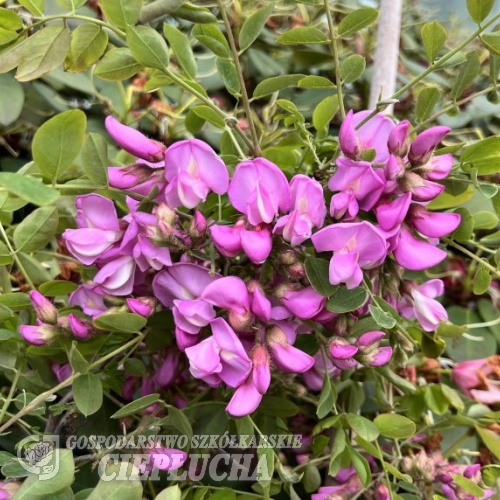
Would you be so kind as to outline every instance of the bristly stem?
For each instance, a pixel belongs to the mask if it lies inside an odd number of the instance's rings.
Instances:
[[[252,114],[251,106],[245,84],[245,80],[243,74],[234,37],[229,19],[224,5],[222,0],[218,0],[218,2],[221,14],[225,27],[237,74],[241,90],[241,97],[247,118],[250,132],[252,139],[254,156],[261,156],[262,154],[256,129]]]
[[[331,49],[334,59],[336,84],[339,104],[339,110],[343,121],[346,115],[345,111],[342,86],[342,81],[340,73],[339,48],[339,40],[330,9],[329,0],[324,0],[324,4],[329,28],[330,34]]]

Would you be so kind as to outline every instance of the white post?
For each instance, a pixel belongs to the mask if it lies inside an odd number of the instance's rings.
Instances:
[[[396,85],[400,37],[402,6],[403,0],[380,0],[379,19],[377,34],[377,41],[373,68],[374,66],[373,79],[371,83],[369,105],[369,109],[375,109],[376,104],[381,95],[383,100],[388,98],[394,94],[396,90]],[[393,105],[386,107],[384,112],[390,115],[393,111]]]

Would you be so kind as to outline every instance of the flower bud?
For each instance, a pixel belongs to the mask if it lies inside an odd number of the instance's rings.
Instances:
[[[150,316],[154,312],[156,303],[155,299],[151,297],[139,297],[137,298],[127,298],[126,301],[127,305],[131,312],[146,317]]]
[[[40,346],[52,341],[59,333],[59,329],[55,326],[42,323],[38,325],[22,325],[20,328],[20,332],[23,339],[31,344]]]
[[[79,318],[73,314],[68,315],[69,327],[72,332],[74,336],[82,340],[88,339],[91,335],[93,329],[90,323],[86,321]]]
[[[57,310],[51,302],[39,292],[33,289],[30,293],[30,299],[35,310],[36,315],[39,320],[45,323],[55,324],[57,321]]]
[[[202,239],[206,235],[207,229],[207,223],[205,218],[201,212],[195,209],[194,217],[191,221],[190,226],[188,231],[190,237],[194,240],[198,240]]]
[[[251,312],[247,311],[241,314],[237,313],[234,311],[230,311],[228,315],[228,319],[229,323],[235,331],[242,332],[248,330],[251,325],[253,320],[253,316]]]

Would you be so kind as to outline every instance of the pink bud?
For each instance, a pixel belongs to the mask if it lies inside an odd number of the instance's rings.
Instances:
[[[51,302],[39,292],[33,289],[30,293],[30,298],[36,314],[39,320],[45,323],[55,324],[57,321],[57,310]]]
[[[123,149],[135,156],[151,162],[158,162],[163,160],[163,154],[166,147],[162,144],[148,138],[140,132],[132,128],[122,124],[113,117],[109,115],[105,121],[106,130],[116,143]]]
[[[150,316],[154,312],[156,303],[155,299],[151,297],[141,297],[137,298],[127,298],[126,302],[131,312],[146,317]]]
[[[58,328],[54,326],[46,324],[41,324],[39,325],[24,325],[20,326],[20,333],[24,340],[34,345],[40,346],[52,341],[56,336],[59,332]]]
[[[73,314],[68,315],[69,326],[74,336],[82,340],[85,340],[89,338],[93,330],[89,322],[83,320],[79,318]]]
[[[331,339],[329,346],[329,350],[332,358],[337,359],[345,360],[351,358],[358,352],[358,348],[356,346],[352,345],[345,339],[340,337],[336,337]]]

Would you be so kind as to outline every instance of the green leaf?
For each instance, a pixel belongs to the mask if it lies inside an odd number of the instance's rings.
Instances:
[[[63,280],[56,280],[44,283],[39,287],[39,291],[45,296],[50,297],[55,297],[68,295],[77,289],[78,285],[72,282]]]
[[[280,397],[265,395],[258,409],[259,413],[275,417],[291,417],[297,415],[301,409],[291,401]]]
[[[2,46],[6,45],[10,43],[18,38],[18,34],[13,30],[6,29],[0,26],[0,46]]]
[[[217,23],[217,17],[212,14],[208,8],[202,7],[197,6],[189,3],[183,3],[172,15],[179,18],[187,20],[193,23],[199,23],[204,24]]]
[[[436,384],[432,384],[427,386],[423,389],[424,395],[424,399],[425,403],[430,410],[434,413],[438,415],[443,415],[447,411],[449,407],[449,403],[448,399],[444,395],[441,386]]]
[[[475,426],[476,430],[484,444],[499,461],[500,459],[500,437],[494,432],[488,429],[483,428],[477,425]]]
[[[178,485],[174,485],[169,487],[162,491],[156,496],[156,500],[181,500],[182,496],[182,493]]]
[[[398,439],[404,439],[413,436],[416,432],[416,426],[414,422],[406,417],[398,414],[381,414],[376,417],[374,421],[381,435],[389,438]]]
[[[481,41],[487,50],[491,53],[496,55],[500,55],[500,32],[494,32],[492,33],[486,33],[481,36]]]
[[[351,83],[357,80],[361,77],[365,70],[366,66],[366,62],[364,57],[358,54],[354,54],[349,56],[341,63],[340,70],[340,74],[341,78],[344,83]]]
[[[108,157],[107,142],[104,137],[96,133],[89,133],[84,143],[81,155],[83,169],[88,178],[98,186],[108,186],[108,176],[107,172],[108,162]]]
[[[141,26],[133,27],[131,26],[127,28],[127,41],[132,54],[136,60],[144,66],[163,70],[168,66],[169,60],[168,48],[166,42],[157,31],[152,28],[145,26]]]
[[[407,474],[404,474],[391,464],[387,462],[383,461],[383,468],[389,472],[390,474],[399,479],[410,484],[414,482],[411,476]]]
[[[473,480],[469,479],[464,476],[459,474],[455,474],[451,473],[453,480],[457,485],[465,490],[476,498],[482,498],[486,492],[476,484]]]
[[[367,487],[371,481],[371,474],[370,467],[366,458],[364,457],[357,451],[354,448],[348,447],[348,452],[351,459],[351,463],[358,474],[359,478],[364,486]]]
[[[456,100],[461,96],[464,91],[472,81],[476,78],[479,73],[480,69],[480,63],[479,58],[476,52],[474,51],[467,54],[465,63],[461,66],[453,87],[451,91],[451,97]]]
[[[30,12],[36,16],[43,16],[45,7],[45,3],[44,0],[18,0],[18,2]]]
[[[353,311],[362,306],[366,301],[367,297],[367,293],[365,289],[361,287],[358,287],[350,290],[343,286],[339,286],[335,292],[330,297],[327,304],[327,309],[332,312],[339,313],[343,313]]]
[[[137,333],[146,325],[147,319],[142,316],[132,313],[121,312],[119,313],[111,313],[102,315],[93,320],[93,324],[97,329],[109,331],[131,333]]]
[[[89,363],[84,357],[78,349],[78,343],[75,341],[73,341],[69,354],[68,358],[71,366],[75,373],[79,373],[83,375],[87,373],[89,367]]]
[[[168,411],[168,420],[169,424],[176,428],[181,434],[187,436],[190,441],[194,433],[193,432],[192,427],[189,421],[184,412],[172,406],[169,406]]]
[[[20,292],[16,292],[12,293],[4,293],[0,295],[0,304],[2,304],[14,311],[17,311],[31,307],[31,301],[28,295],[24,293]]]
[[[441,92],[437,87],[431,86],[427,86],[422,88],[418,94],[417,99],[415,112],[416,114],[416,118],[419,123],[425,121],[430,117],[433,110],[438,101],[441,96]]]
[[[482,467],[481,472],[482,479],[487,487],[494,487],[500,477],[500,465],[492,464],[488,465]]]
[[[451,406],[458,410],[459,412],[463,412],[465,406],[463,401],[458,392],[453,389],[445,384],[440,385],[443,396],[447,399]]]
[[[0,87],[2,90],[0,93],[0,127],[5,127],[16,121],[19,117],[22,111],[25,100],[25,96],[23,86],[13,78],[13,74],[6,74],[0,75]]]
[[[379,432],[376,425],[371,421],[364,417],[360,415],[349,413],[345,417],[348,424],[351,429],[359,436],[365,440],[370,442],[375,440],[379,436]]]
[[[369,310],[371,315],[378,325],[383,328],[392,329],[396,324],[396,319],[379,307],[373,304],[369,304]]]
[[[194,79],[197,73],[197,65],[188,37],[178,29],[166,23],[163,26],[163,33],[175,55],[178,62],[187,75]]]
[[[52,206],[47,207],[41,207],[34,211],[19,224],[16,228],[13,235],[15,246],[17,250],[21,250],[28,253],[34,252],[46,246],[55,235],[57,230],[59,220],[57,208]]]
[[[60,195],[57,190],[44,184],[38,180],[31,177],[23,176],[17,173],[5,172],[0,172],[0,185],[11,193],[25,200],[38,206],[43,206],[51,204],[57,200]]]
[[[310,75],[303,78],[299,81],[297,86],[300,88],[309,89],[324,89],[333,88],[336,86],[327,78],[323,77],[314,75]]]
[[[119,410],[110,417],[112,418],[120,418],[131,415],[135,414],[147,408],[156,402],[160,401],[160,395],[155,393],[156,394],[150,394],[146,396],[139,398],[124,406]]]
[[[130,51],[125,48],[117,48],[109,51],[103,57],[97,64],[95,68],[94,74],[103,80],[116,81],[121,81],[129,78],[134,75],[142,69],[141,64],[137,62]]]
[[[225,124],[224,120],[215,110],[210,107],[206,105],[199,105],[192,108],[192,111],[199,117],[215,126],[219,128],[224,128]]]
[[[461,242],[467,242],[471,239],[474,227],[474,221],[469,211],[465,208],[458,208],[453,212],[460,214],[461,218],[460,224],[456,230],[452,233],[451,238],[456,241]]]
[[[312,119],[313,125],[318,132],[326,132],[328,129],[330,123],[337,112],[339,106],[338,95],[332,95],[334,96],[329,96],[324,99],[318,104],[314,110]]]
[[[269,17],[272,13],[274,9],[274,3],[272,2],[263,8],[255,12],[248,18],[244,22],[239,34],[239,42],[240,50],[243,51],[250,47],[257,38],[263,29]]]
[[[58,467],[58,471],[53,478],[40,480],[39,476],[31,473],[12,498],[12,500],[32,500],[36,498],[56,498],[56,494],[62,492],[70,487],[73,482],[74,478],[75,467],[72,450],[68,449],[58,449],[46,465],[48,467]],[[57,464],[57,453],[59,462]]]
[[[142,0],[100,0],[100,6],[106,17],[110,22],[121,29],[125,29],[127,26],[135,24],[139,17],[142,5]]]
[[[23,26],[23,21],[17,13],[12,10],[0,7],[0,27],[4,29],[9,30],[15,31],[20,30]]]
[[[338,291],[338,286],[331,285],[329,281],[329,262],[323,259],[312,257],[308,257],[305,261],[305,269],[308,280],[316,291],[325,297],[329,297]]]
[[[429,358],[436,359],[443,353],[446,347],[446,342],[442,339],[438,337],[428,333],[424,332],[421,339],[421,345],[422,351],[425,356]]]
[[[100,377],[92,373],[88,373],[79,377],[73,381],[73,392],[75,403],[80,412],[85,416],[91,415],[97,412],[101,407],[103,403],[103,392],[102,383]]]
[[[291,75],[286,75],[268,78],[259,83],[255,89],[253,95],[254,99],[263,97],[273,93],[284,89],[289,87],[296,86],[300,80],[304,79],[305,75],[299,74],[295,74]]]
[[[500,137],[493,136],[476,142],[473,144],[465,148],[460,158],[460,161],[465,164],[470,164],[477,169],[478,175],[489,175],[495,173],[500,172]]]
[[[495,2],[495,0],[467,0],[467,7],[469,14],[474,21],[479,24],[486,18],[492,9]]]
[[[322,419],[328,415],[332,409],[335,403],[336,399],[336,394],[333,387],[329,376],[326,370],[323,379],[323,386],[320,394],[317,408],[316,413],[319,419]]]
[[[65,70],[72,72],[82,72],[86,70],[102,56],[108,44],[108,35],[102,28],[91,23],[87,23],[79,26],[71,33],[71,38],[70,49],[65,62]]]
[[[295,27],[285,32],[278,37],[277,42],[284,45],[294,45],[317,44],[321,44],[328,43],[328,39],[324,33],[317,28],[307,27]]]
[[[212,24],[203,25],[197,24],[193,27],[192,34],[195,38],[209,49],[216,55],[223,58],[227,58],[230,52],[228,42],[218,27]]]
[[[85,4],[87,0],[59,0],[59,3],[69,10],[73,12],[80,7]]]
[[[107,467],[105,472],[107,476],[105,481],[103,477],[86,500],[141,500],[143,497],[143,487],[140,481],[135,479],[130,479],[133,477],[138,477],[140,474],[136,467],[129,463],[128,470],[123,470],[124,463],[113,463]],[[124,475],[129,480],[119,480]]]
[[[24,39],[5,48],[0,53],[0,74],[6,73],[16,68],[20,63],[21,57],[25,46],[29,39]]]
[[[346,448],[347,442],[346,433],[342,428],[338,428],[336,431],[331,452],[330,467],[329,474],[335,476],[336,474],[332,474],[331,468],[334,461],[343,453]]]
[[[32,146],[33,152],[33,158],[36,164],[42,172],[45,178],[53,180],[57,180],[72,163],[78,154],[83,144],[86,126],[86,115],[80,110],[69,110],[55,116],[44,123],[37,131],[34,137]]]
[[[234,63],[230,60],[217,57],[216,60],[216,65],[218,73],[222,80],[224,84],[231,94],[238,97],[241,89],[240,84]]]
[[[484,266],[480,265],[477,270],[474,276],[473,283],[473,288],[472,290],[475,295],[480,295],[485,294],[491,284],[492,278],[488,269]]]
[[[363,8],[354,11],[343,18],[338,27],[338,33],[340,37],[346,37],[372,24],[378,17],[378,10],[371,8]]]
[[[21,82],[27,82],[38,78],[58,67],[63,64],[70,47],[70,31],[66,25],[57,23],[47,26],[31,37],[25,42],[21,58],[16,74],[16,79]]]
[[[433,21],[425,24],[422,28],[421,33],[427,58],[432,63],[436,58],[439,52],[445,43],[447,38],[447,31],[438,21]]]

